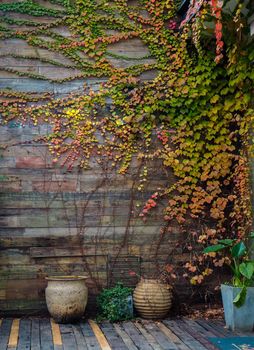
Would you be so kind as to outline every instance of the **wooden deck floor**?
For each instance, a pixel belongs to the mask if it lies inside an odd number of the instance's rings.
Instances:
[[[216,350],[217,348],[209,342],[208,337],[227,337],[236,335],[241,336],[248,336],[251,334],[235,333],[229,331],[224,328],[224,322],[217,320],[189,320],[185,319],[177,320],[150,321],[137,319],[137,320],[114,324],[103,322],[99,324],[91,320],[82,321],[76,324],[72,324],[58,325],[48,318],[31,318],[15,319],[7,318],[1,320],[0,333],[0,350],[75,350],[177,350]]]

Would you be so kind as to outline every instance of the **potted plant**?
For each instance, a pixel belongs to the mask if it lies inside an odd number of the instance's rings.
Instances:
[[[133,318],[133,311],[132,288],[124,287],[121,283],[117,283],[113,288],[104,288],[100,294],[97,298],[97,303],[99,310],[99,319],[106,319],[112,322],[128,320]]]
[[[227,328],[234,330],[236,329],[246,331],[252,331],[254,324],[254,261],[251,257],[251,247],[248,239],[244,240],[236,239],[224,239],[218,240],[217,244],[208,247],[204,249],[204,253],[207,254],[217,252],[222,252],[226,254],[228,263],[232,273],[232,278],[230,282],[221,285],[222,300],[223,304],[225,320]],[[249,238],[254,238],[254,233],[252,233]]]

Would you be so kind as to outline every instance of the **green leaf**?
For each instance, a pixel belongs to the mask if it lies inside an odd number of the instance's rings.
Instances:
[[[205,248],[203,252],[205,253],[216,252],[222,250],[226,248],[226,246],[222,244],[216,244],[218,245],[209,246]]]
[[[221,239],[223,240],[218,240],[218,242],[225,245],[230,246],[234,243],[235,240],[231,239]]]
[[[226,95],[228,93],[229,89],[230,88],[225,87],[227,88],[222,89],[220,92],[221,95]]]
[[[254,270],[254,262],[248,261],[250,262],[242,262],[239,266],[239,270],[241,274],[245,277],[250,280],[253,276]]]
[[[250,238],[254,238],[254,232],[253,230],[250,234]]]
[[[123,121],[121,119],[117,119],[116,121],[116,125],[119,126],[123,125]]]
[[[146,106],[145,105],[144,110],[146,113],[151,113],[152,112],[152,108],[150,106]]]
[[[239,308],[240,307],[244,304],[246,298],[247,290],[246,286],[245,285],[237,295],[233,301],[233,304],[237,307]]]
[[[233,248],[232,247],[231,253],[234,258],[238,258],[242,256],[246,253],[246,247],[244,243],[242,242],[237,243]]]

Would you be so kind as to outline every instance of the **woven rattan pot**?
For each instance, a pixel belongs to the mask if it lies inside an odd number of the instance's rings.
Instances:
[[[142,279],[137,285],[134,291],[133,297],[134,305],[140,316],[146,319],[160,319],[165,317],[168,313],[170,309],[172,302],[172,292],[170,287],[154,279]]]

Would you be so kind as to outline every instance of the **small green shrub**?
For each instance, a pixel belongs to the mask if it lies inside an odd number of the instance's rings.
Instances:
[[[99,319],[106,319],[112,322],[127,320],[133,318],[133,313],[132,292],[132,288],[125,287],[119,282],[115,287],[107,289],[103,289],[99,296],[97,298],[97,304],[99,308]]]

